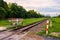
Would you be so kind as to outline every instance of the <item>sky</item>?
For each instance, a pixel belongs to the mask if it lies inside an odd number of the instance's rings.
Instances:
[[[23,6],[26,10],[30,10],[34,9],[35,11],[39,12],[44,15],[55,16],[60,14],[60,0],[3,0],[7,2],[7,3],[11,2],[9,3],[13,3],[13,2],[18,4],[19,5]]]

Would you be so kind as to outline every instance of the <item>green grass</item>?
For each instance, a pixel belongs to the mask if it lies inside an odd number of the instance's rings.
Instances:
[[[52,28],[50,28],[52,32],[60,32],[60,18],[52,18]]]
[[[27,19],[23,19],[23,21],[21,22],[23,22],[22,26],[25,26],[35,22],[43,20],[45,18],[31,18]],[[0,26],[6,26],[12,24],[7,20],[0,20]]]
[[[45,18],[32,18],[28,19],[24,19],[23,22],[23,26],[28,25],[35,22],[43,20]]]
[[[10,24],[11,23],[7,20],[0,20],[0,26],[5,26]]]
[[[52,32],[60,32],[60,18],[53,18],[51,19],[52,23],[52,27],[51,28],[49,23],[49,33]],[[46,24],[44,27],[44,31],[46,28]]]
[[[39,32],[36,34],[48,36],[56,37],[58,36],[51,35],[52,32],[59,32],[60,33],[60,18],[52,18],[50,22],[52,21],[52,28],[49,23],[49,26],[48,33],[49,31],[48,35],[46,35],[46,31],[45,28],[46,30],[46,26],[45,24],[44,28],[42,32]],[[60,38],[60,36],[59,34],[58,38]]]
[[[20,23],[17,27],[19,27],[22,28],[20,27],[25,26],[33,23],[39,21],[43,20],[45,18],[29,18],[27,19],[23,19],[22,23]],[[3,26],[8,28],[6,29],[12,30],[16,28],[16,27],[16,26],[11,26],[11,22],[10,22],[7,20],[0,20],[0,26]]]

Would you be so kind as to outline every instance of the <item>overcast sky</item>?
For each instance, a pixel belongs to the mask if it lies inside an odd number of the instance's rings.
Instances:
[[[34,9],[36,11],[42,13],[40,14],[48,15],[55,16],[60,14],[60,0],[3,0],[7,2],[7,3],[11,2],[11,3],[13,2],[17,3],[17,4],[22,6],[27,10]]]

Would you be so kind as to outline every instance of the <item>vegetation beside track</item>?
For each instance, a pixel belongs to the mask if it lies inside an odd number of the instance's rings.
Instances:
[[[31,18],[29,19],[24,19],[23,22],[23,26],[25,26],[33,23],[39,21],[43,20],[45,18]]]
[[[52,22],[52,26],[51,27],[49,23],[49,27],[48,32],[49,32],[47,36],[57,37],[60,38],[60,18],[53,18],[49,21]],[[43,31],[42,32],[38,32],[39,35],[45,35],[46,37],[46,26],[45,24]]]
[[[20,27],[25,26],[31,24],[35,22],[40,21],[46,18],[29,18],[27,19],[23,19],[23,21],[17,26]],[[0,26],[3,26],[9,28],[7,29],[12,29],[16,28],[16,26],[12,27],[14,26],[10,26],[11,24],[12,23],[7,20],[0,20]]]
[[[0,20],[0,26],[5,26],[10,24],[11,23],[7,20]]]
[[[60,32],[60,18],[53,18],[52,21],[53,22],[52,25],[51,31],[54,32]]]

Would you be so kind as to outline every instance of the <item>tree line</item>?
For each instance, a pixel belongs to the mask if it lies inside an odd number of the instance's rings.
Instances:
[[[56,15],[58,16],[54,16],[53,18],[60,18],[60,15]]]
[[[4,19],[11,18],[34,18],[45,17],[44,15],[40,15],[42,14],[35,12],[37,11],[32,10],[26,11],[27,10],[22,7],[24,6],[19,6],[15,3],[11,3],[7,4],[5,1],[1,0],[0,1],[0,19]]]

